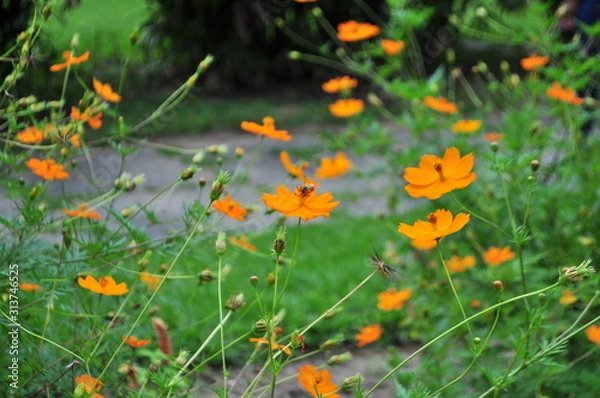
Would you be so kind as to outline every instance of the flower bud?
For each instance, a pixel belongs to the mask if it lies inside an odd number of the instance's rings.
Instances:
[[[316,17],[321,17],[323,16],[323,12],[321,8],[319,7],[314,7],[312,10],[312,14]]]
[[[259,278],[256,276],[254,275],[249,278],[250,282],[250,284],[254,287],[256,287],[258,284]]]
[[[530,164],[530,169],[531,167],[532,172],[536,172],[539,168],[540,164],[539,160],[535,159],[533,160],[532,160]]]
[[[488,14],[486,9],[483,7],[478,7],[476,10],[476,16],[480,18],[484,18],[487,17]]]
[[[267,276],[267,283],[270,285],[274,285],[276,280],[276,276],[272,273],[269,273]]]
[[[51,6],[45,5],[42,11],[42,14],[45,20],[46,20],[52,15],[52,11],[53,11]]]
[[[293,60],[297,60],[300,59],[301,55],[301,53],[297,51],[291,51],[288,53],[288,57]]]
[[[234,151],[234,153],[237,159],[241,159],[244,155],[245,154],[245,150],[244,149],[240,147],[236,147]]]
[[[453,48],[448,48],[446,55],[447,62],[452,65],[453,64],[454,64],[456,60],[456,56],[455,52]]]
[[[327,365],[330,366],[341,365],[352,360],[352,354],[349,352],[345,352],[345,353],[337,355],[331,356],[327,362]]]
[[[217,255],[223,255],[225,252],[227,247],[225,234],[223,233],[219,233],[216,240],[215,247]]]
[[[519,75],[513,73],[510,77],[510,81],[511,85],[516,87],[517,86],[520,84],[520,79]]]
[[[287,244],[286,238],[287,228],[284,226],[280,226],[276,234],[276,237],[274,241],[273,248],[274,251],[277,255],[281,255],[285,249]]]
[[[136,28],[136,30],[132,32],[129,36],[129,41],[131,46],[135,46],[137,43],[139,39],[139,32]]]
[[[451,14],[448,18],[449,23],[455,26],[457,26],[461,23],[461,19],[455,14]]]
[[[198,186],[199,184],[200,188],[203,188],[205,186],[207,181],[206,180],[204,177],[200,177],[198,180]]]
[[[320,349],[323,351],[331,350],[340,345],[343,341],[343,337],[339,336],[327,340],[323,343],[321,344]]]
[[[186,181],[192,178],[197,170],[195,167],[190,167],[186,169],[181,173],[180,177],[182,181]]]
[[[263,334],[267,332],[268,326],[267,322],[263,319],[259,319],[261,320],[256,321],[254,325],[253,330],[256,334]]]
[[[370,93],[367,95],[367,99],[370,104],[376,107],[381,107],[383,104],[382,100],[374,93]]]
[[[595,272],[594,268],[590,266],[592,259],[586,259],[582,263],[575,267],[563,267],[561,275],[559,278],[559,282],[564,285],[565,284],[572,284],[577,283],[588,277],[592,276]]]
[[[480,72],[482,73],[486,73],[490,70],[489,69],[486,63],[481,61],[477,63],[477,65]]]
[[[495,154],[499,149],[499,143],[496,141],[494,141],[490,143],[490,148]]]
[[[509,73],[510,71],[510,65],[506,60],[502,60],[504,61],[501,61],[500,66],[501,71],[505,73]]]
[[[187,360],[189,356],[189,351],[184,349],[181,349],[179,353],[175,360],[176,365],[183,367],[187,362]]]
[[[362,377],[358,374],[356,375],[347,377],[342,383],[340,387],[343,390],[352,390],[361,385]]]
[[[210,198],[212,202],[220,198],[223,193],[224,193],[226,185],[230,182],[230,177],[228,172],[221,170],[218,174],[216,178],[211,187]]]
[[[204,269],[199,275],[199,281],[200,283],[205,282],[209,282],[213,280],[213,275],[210,269]]]
[[[232,295],[227,301],[225,305],[226,307],[232,311],[236,311],[237,310],[246,304],[243,293],[239,293]]]
[[[498,280],[495,280],[492,284],[493,287],[495,291],[501,292],[504,290],[504,286],[502,281]]]

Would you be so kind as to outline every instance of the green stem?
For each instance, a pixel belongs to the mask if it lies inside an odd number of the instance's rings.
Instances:
[[[487,313],[503,306],[522,299],[542,294],[559,286],[558,282],[551,285],[533,292],[517,296],[500,303],[494,305],[460,322],[442,333],[427,343],[410,355],[403,361],[397,365],[392,369],[369,390],[363,396],[363,398],[367,398],[369,396],[384,382],[389,378],[398,370],[408,362],[435,343],[444,337],[458,329],[469,322]]]
[[[222,255],[219,255],[218,265],[217,282],[217,289],[220,325],[224,324],[223,311],[222,286]],[[219,327],[220,333],[221,354],[223,377],[223,393],[225,398],[228,396],[227,389],[227,375],[228,373],[226,364],[224,336],[224,331],[222,327]],[[232,313],[230,311],[228,314]]]

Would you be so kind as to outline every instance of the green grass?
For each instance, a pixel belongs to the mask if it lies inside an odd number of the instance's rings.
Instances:
[[[150,13],[148,2],[144,0],[85,0],[71,10],[64,12],[56,11],[54,16],[48,20],[45,33],[52,37],[52,43],[57,50],[71,48],[71,41],[76,33],[79,38],[79,49],[91,51],[92,60],[117,59],[123,59],[129,51],[129,35],[138,27],[146,21]],[[63,6],[64,1],[58,1],[54,10],[60,10]]]

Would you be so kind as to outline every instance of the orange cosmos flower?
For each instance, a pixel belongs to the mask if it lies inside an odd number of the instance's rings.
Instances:
[[[93,78],[93,86],[96,93],[101,97],[107,101],[110,102],[116,103],[121,101],[121,96],[113,91],[110,84],[104,84],[95,78]]]
[[[547,96],[553,99],[568,103],[575,105],[580,105],[584,102],[583,98],[578,97],[573,89],[562,87],[559,83],[555,81],[550,88],[549,87],[546,91]]]
[[[454,114],[458,112],[457,106],[444,97],[440,97],[436,98],[432,96],[426,96],[423,100],[424,104],[428,107],[436,111],[443,113],[450,114]]]
[[[357,346],[362,347],[366,345],[376,341],[380,339],[380,338],[383,333],[383,329],[380,324],[376,324],[370,325],[364,327],[360,329],[358,334],[354,337],[358,340]]]
[[[507,261],[514,259],[515,253],[511,251],[510,247],[506,247],[500,248],[494,247],[490,247],[483,255],[484,262],[488,264],[493,266],[497,266]]]
[[[302,386],[312,397],[335,398],[339,398],[339,394],[334,394],[338,389],[337,385],[331,381],[331,375],[329,371],[325,369],[318,370],[315,366],[309,364],[301,366],[298,370],[298,380]]]
[[[546,65],[549,62],[549,58],[545,56],[539,56],[535,54],[530,54],[530,56],[526,58],[521,59],[520,62],[521,67],[525,70],[528,71],[534,70]]]
[[[69,66],[85,62],[89,59],[90,52],[88,51],[79,56],[73,56],[72,51],[64,51],[62,55],[66,62],[52,65],[50,68],[50,72],[56,72],[66,68]]]
[[[380,29],[378,26],[368,23],[363,23],[351,20],[346,22],[338,24],[337,32],[338,32],[337,36],[341,41],[348,42],[358,41],[370,38],[376,36],[380,34]]]
[[[384,51],[387,55],[392,56],[396,55],[403,51],[405,47],[405,42],[401,40],[382,39],[381,44],[381,46]]]
[[[428,241],[435,240],[439,240],[444,237],[460,230],[469,222],[470,215],[466,213],[458,213],[454,219],[450,211],[442,209],[440,209],[428,215],[428,221],[418,221],[412,226],[402,223],[399,224],[398,231],[408,237],[415,240],[423,240]]]
[[[93,112],[90,108],[86,109],[83,113],[76,107],[72,107],[70,117],[76,121],[87,122],[91,128],[96,130],[101,128],[103,123],[102,118],[103,114],[101,112],[91,113]]]
[[[268,138],[280,140],[285,141],[290,141],[292,137],[287,130],[277,130],[275,126],[275,122],[273,118],[269,116],[263,118],[263,126],[253,122],[244,121],[241,123],[241,127],[243,130],[254,134],[267,136]]]
[[[123,282],[118,284],[115,281],[111,276],[107,276],[101,277],[98,281],[93,277],[89,275],[84,278],[82,277],[78,277],[78,284],[82,287],[96,293],[104,295],[113,296],[117,296],[122,295],[128,292],[129,290],[126,283]]]
[[[122,340],[128,345],[133,348],[138,348],[146,346],[152,343],[150,340],[141,340],[134,336],[130,336],[126,337],[127,336],[122,336]]]
[[[456,133],[467,133],[465,134],[473,133],[481,127],[482,123],[480,120],[459,120],[452,125],[451,130]]]
[[[378,294],[378,302],[377,307],[381,310],[385,311],[400,310],[404,307],[404,302],[412,296],[413,292],[411,289],[405,289],[398,291],[394,288],[390,288],[385,291]]]
[[[337,117],[344,118],[350,117],[359,113],[361,113],[364,109],[364,102],[359,99],[339,99],[334,103],[329,105],[328,107],[331,114]]]
[[[292,352],[290,348],[285,345],[276,343],[275,340],[275,335],[273,335],[272,341],[270,341],[265,338],[250,338],[248,342],[252,342],[256,343],[256,350],[260,351],[262,345],[265,344],[269,345],[271,350],[274,351],[281,349],[283,352],[290,356],[292,355]]]
[[[436,240],[419,240],[411,239],[410,243],[412,247],[418,250],[429,250],[434,248],[438,245]]]
[[[45,137],[45,133],[40,130],[35,126],[31,126],[16,134],[16,138],[19,142],[27,144],[36,144],[42,142]]]
[[[304,3],[317,2],[317,0],[293,0],[296,2],[300,3]]]
[[[33,292],[37,291],[42,290],[41,286],[37,285],[38,284],[26,283],[20,283],[19,285],[19,289],[23,291],[29,291],[27,292],[35,291]]]
[[[236,246],[240,247],[246,250],[251,252],[255,252],[256,251],[256,247],[252,244],[249,241],[247,236],[243,235],[238,238],[234,237],[232,237],[228,238],[229,242]]]
[[[505,134],[496,132],[489,132],[491,133],[486,133],[484,136],[487,141],[489,142],[500,141],[504,140],[505,136]]]
[[[101,215],[94,210],[87,210],[88,206],[85,202],[80,202],[77,209],[73,210],[69,209],[63,209],[63,211],[67,216],[72,218],[76,217],[87,218],[87,219],[100,220],[102,219]]]
[[[158,276],[150,275],[148,271],[147,270],[143,270],[139,275],[140,280],[149,287],[148,288],[148,289],[153,291],[157,289],[162,279],[162,277]]]
[[[330,213],[340,202],[332,202],[333,198],[332,194],[328,192],[317,196],[313,183],[300,186],[297,186],[294,193],[281,184],[276,190],[276,194],[271,194],[263,193],[262,198],[266,206],[285,215],[287,217],[299,217],[304,221],[321,216],[325,217],[329,217]]]
[[[304,170],[309,167],[309,162],[303,162],[297,167],[291,160],[287,151],[280,151],[280,160],[282,164],[288,173],[292,176],[298,178],[304,182]]]
[[[458,148],[452,147],[445,151],[442,159],[434,155],[424,155],[421,159],[418,168],[411,167],[405,168],[404,178],[409,184],[404,188],[410,196],[417,198],[423,196],[431,200],[437,199],[443,195],[456,189],[461,189],[466,187],[472,183],[476,178],[475,172],[471,172],[474,162],[474,158],[472,153],[461,157]]]
[[[48,159],[42,160],[35,158],[31,158],[25,163],[33,172],[35,174],[41,177],[46,180],[60,180],[69,178],[69,173],[64,170],[64,166],[56,163],[54,159]]]
[[[353,88],[357,87],[359,81],[346,75],[345,76],[334,78],[327,81],[322,84],[322,90],[328,93],[349,92]]]
[[[340,176],[346,174],[348,170],[352,167],[352,162],[347,158],[346,154],[342,152],[338,152],[334,158],[329,158],[325,157],[321,159],[320,165],[316,172],[315,176],[320,179],[335,178]]]
[[[244,221],[245,217],[248,211],[242,207],[239,203],[232,200],[231,196],[227,195],[223,199],[219,199],[214,202],[212,206],[218,211],[232,218],[242,221]]]
[[[559,297],[559,303],[562,305],[569,305],[574,303],[577,301],[577,297],[569,290],[567,289],[562,292],[560,299]]]
[[[91,378],[88,374],[84,374],[75,378],[75,383],[78,385],[83,385],[86,393],[88,394],[87,397],[92,398],[103,398],[103,396],[97,393],[102,389],[103,383],[97,378]]]
[[[600,325],[592,325],[585,329],[585,333],[589,341],[590,341],[598,345],[600,345]]]
[[[446,263],[447,268],[450,273],[455,273],[462,272],[466,270],[475,266],[476,261],[474,256],[466,256],[463,258],[456,256],[452,256]]]

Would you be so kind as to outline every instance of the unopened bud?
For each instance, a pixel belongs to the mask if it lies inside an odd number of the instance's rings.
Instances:
[[[286,238],[287,228],[284,226],[280,226],[276,234],[276,237],[274,241],[273,248],[274,251],[277,255],[281,255],[285,249],[287,244]]]
[[[263,334],[267,332],[268,326],[267,322],[263,319],[259,319],[261,320],[256,321],[254,325],[253,330],[256,334]]]
[[[258,284],[259,278],[256,276],[254,275],[249,278],[250,282],[250,284],[254,287],[256,287]]]
[[[483,73],[487,73],[489,70],[488,65],[484,62],[478,62],[477,66],[478,66],[480,72]]]
[[[340,387],[343,390],[353,390],[361,385],[362,377],[358,374],[356,375],[347,377],[342,383]]]
[[[136,30],[130,34],[129,37],[129,41],[132,46],[134,46],[137,44],[139,37],[139,32]]]
[[[180,366],[181,367],[185,365],[189,356],[189,351],[182,349],[179,353],[175,360],[176,365]]]
[[[200,283],[203,282],[209,282],[213,280],[213,275],[210,269],[204,269],[199,275],[199,279]]]
[[[206,180],[204,177],[202,177],[198,179],[198,183],[201,188],[203,188],[206,184],[207,181]]]
[[[312,14],[316,17],[321,17],[323,14],[323,12],[321,8],[319,7],[314,7],[312,10]]]
[[[195,167],[190,167],[186,169],[181,173],[180,177],[182,181],[186,181],[192,178],[197,170]]]
[[[352,354],[349,352],[345,352],[345,353],[337,355],[331,356],[327,362],[327,365],[331,366],[340,365],[350,361],[352,358]]]
[[[516,87],[517,86],[520,84],[520,79],[519,75],[513,73],[510,77],[510,81],[511,85]]]
[[[225,306],[232,311],[236,311],[237,310],[246,304],[244,300],[244,296],[243,293],[239,293],[232,295],[227,301],[225,305]]]
[[[499,280],[495,280],[492,284],[494,290],[501,292],[504,290],[504,286],[502,281]]]
[[[223,193],[224,193],[226,185],[228,184],[231,179],[228,172],[221,170],[218,174],[215,181],[213,183],[211,188],[210,197],[211,201],[214,201],[220,198]]]
[[[291,51],[288,53],[288,57],[293,60],[297,60],[300,59],[301,55],[301,53],[297,51]]]
[[[490,143],[490,148],[495,154],[499,149],[499,143],[496,141],[494,141]]]
[[[456,56],[455,52],[453,48],[449,48],[446,53],[447,62],[452,65],[453,64],[454,64],[456,60]]]
[[[487,17],[488,13],[486,9],[483,7],[479,7],[476,9],[476,13],[477,17],[482,18],[483,18]]]
[[[502,60],[504,61],[501,61],[500,66],[501,71],[505,73],[509,73],[510,71],[510,65],[506,60]]]
[[[273,273],[269,273],[267,276],[267,283],[270,285],[274,285],[276,281],[276,277]]]
[[[215,244],[216,253],[219,255],[223,255],[225,252],[227,247],[226,242],[225,234],[223,233],[219,233]]]
[[[367,99],[370,104],[376,107],[380,107],[383,105],[382,101],[377,95],[373,93],[369,93],[367,96]]]
[[[236,147],[234,151],[236,158],[240,159],[244,156],[245,152],[245,150],[244,149],[240,147]]]
[[[532,160],[530,164],[530,169],[531,167],[532,172],[536,172],[539,168],[540,164],[539,160],[535,159],[533,160]]]
[[[320,349],[323,351],[331,350],[335,348],[340,345],[343,341],[343,338],[339,336],[334,337],[336,338],[329,339],[325,341],[325,342],[321,344]]]
[[[47,6],[44,7],[42,11],[42,14],[45,20],[47,20],[52,14],[52,7],[51,7],[47,5]]]

